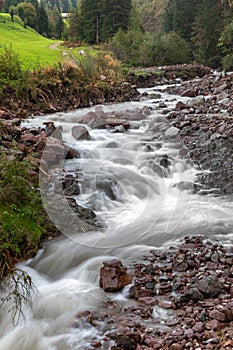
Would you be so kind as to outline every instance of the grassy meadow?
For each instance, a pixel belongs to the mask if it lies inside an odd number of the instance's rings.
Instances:
[[[62,60],[62,51],[55,49],[50,49],[51,45],[54,45],[57,41],[45,38],[29,27],[25,28],[24,29],[22,21],[18,17],[14,16],[14,22],[11,22],[10,15],[6,14],[0,13],[0,51],[4,49],[4,46],[12,46],[13,51],[17,53],[20,61],[22,65],[23,69],[31,70],[38,66],[39,63],[42,66],[51,66],[57,63]]]
[[[8,47],[11,46],[13,51],[17,53],[21,64],[24,70],[31,70],[38,67],[51,66],[65,60],[78,60],[82,57],[79,53],[80,50],[84,50],[88,54],[95,56],[99,50],[94,48],[83,46],[72,48],[61,46],[62,41],[49,39],[42,36],[32,29],[30,27],[24,28],[23,23],[19,17],[14,16],[14,22],[12,22],[9,14],[0,13],[0,52],[4,50],[4,47]]]

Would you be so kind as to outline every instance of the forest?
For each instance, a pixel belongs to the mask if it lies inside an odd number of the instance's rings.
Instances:
[[[111,49],[118,59],[131,66],[154,66],[194,62],[204,64],[214,68],[222,67],[227,70],[231,69],[233,65],[233,56],[232,47],[233,39],[232,0],[226,0],[139,0],[99,0],[95,1],[89,0],[30,0],[23,1],[19,0],[6,0],[0,4],[2,11],[10,13],[13,22],[14,15],[18,15],[24,22],[25,26],[29,25],[41,34],[49,38],[55,38],[80,44],[104,45]]]

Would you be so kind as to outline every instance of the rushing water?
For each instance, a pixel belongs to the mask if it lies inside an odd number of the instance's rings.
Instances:
[[[132,122],[132,128],[124,133],[113,133],[108,130],[95,129],[90,131],[91,141],[75,141],[71,135],[72,126],[77,125],[77,119],[96,107],[65,113],[60,113],[44,117],[36,117],[25,122],[25,126],[42,126],[43,122],[48,120],[63,126],[63,140],[81,153],[80,159],[67,160],[61,166],[66,172],[73,174],[78,168],[82,194],[76,197],[77,202],[93,209],[98,219],[106,228],[95,232],[76,232],[76,219],[62,227],[63,216],[51,209],[59,205],[60,212],[67,205],[66,198],[58,197],[51,186],[48,206],[46,194],[42,193],[45,206],[51,218],[62,230],[66,238],[51,241],[44,251],[40,251],[35,259],[19,266],[30,275],[38,291],[33,297],[33,305],[24,309],[25,319],[21,319],[16,328],[11,325],[9,309],[12,302],[0,313],[0,350],[66,350],[91,349],[87,342],[94,336],[98,338],[98,331],[89,325],[78,322],[75,316],[79,311],[98,308],[103,301],[114,296],[105,294],[98,286],[99,269],[103,261],[115,257],[120,259],[126,264],[147,252],[151,247],[162,248],[176,244],[177,240],[186,235],[202,234],[219,240],[226,244],[232,243],[232,203],[230,198],[219,198],[212,196],[193,194],[191,185],[195,180],[196,169],[189,163],[180,157],[180,142],[174,142],[151,130],[156,130],[156,125],[161,119],[162,109],[158,108],[159,101],[154,99],[146,99],[139,102],[130,102],[103,106],[104,110],[109,112],[129,109],[133,110],[139,107],[150,106],[153,110],[146,119]],[[176,102],[173,97],[163,93],[160,101],[165,99],[169,110]],[[160,167],[162,156],[168,156],[169,168]],[[119,299],[126,297],[124,292],[116,294]],[[162,87],[145,90],[150,93]],[[103,343],[103,349],[108,349],[107,345]]]

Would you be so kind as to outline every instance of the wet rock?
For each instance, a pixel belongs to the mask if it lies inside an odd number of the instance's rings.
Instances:
[[[53,122],[44,122],[43,125],[45,125],[45,130],[48,136],[53,136],[51,137],[55,138],[59,140],[62,140],[62,127],[56,127]]]
[[[172,126],[166,130],[164,134],[166,138],[175,139],[178,135],[180,130],[177,128],[173,126]]]
[[[220,294],[225,292],[225,288],[224,286],[219,280],[216,276],[206,276],[202,278],[196,285],[199,291],[209,296],[210,297],[217,296]]]
[[[79,181],[78,177],[71,174],[67,174],[62,180],[62,185],[64,192],[65,195],[68,196],[73,196],[78,195],[80,194]]]
[[[72,136],[77,140],[90,140],[90,135],[87,129],[85,128],[87,127],[81,126],[74,126],[72,129]]]
[[[127,272],[127,268],[123,265],[121,261],[115,259],[115,260],[110,261],[106,261],[103,263],[104,265],[100,270],[100,286],[104,291],[109,292],[115,292],[120,290],[124,287],[132,282],[132,275]]]
[[[196,97],[195,97],[188,101],[188,103],[187,103],[189,107],[199,106],[204,104],[205,103],[205,99],[204,96],[198,96]]]
[[[111,128],[120,127],[118,126],[123,126],[125,130],[128,130],[130,127],[130,123],[126,120],[119,119],[115,118],[106,118],[106,125],[107,125]]]

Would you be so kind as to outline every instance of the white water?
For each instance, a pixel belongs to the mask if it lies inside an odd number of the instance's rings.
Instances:
[[[25,306],[25,320],[21,319],[17,327],[12,326],[7,308],[0,313],[0,350],[63,350],[90,349],[89,341],[94,338],[103,340],[95,328],[79,321],[74,317],[78,312],[101,307],[101,303],[108,298],[125,298],[125,294],[107,295],[98,287],[99,269],[103,261],[115,257],[121,259],[125,264],[141,256],[152,247],[163,249],[174,244],[185,235],[201,234],[214,239],[218,239],[225,244],[232,243],[233,232],[232,203],[230,198],[220,198],[195,194],[188,190],[180,190],[177,185],[183,181],[192,183],[197,170],[180,158],[177,143],[166,140],[160,135],[150,132],[150,123],[155,124],[157,119],[161,114],[161,109],[156,109],[159,100],[146,100],[139,102],[134,102],[102,106],[107,111],[133,109],[148,105],[154,110],[146,120],[131,123],[135,126],[124,134],[112,133],[107,130],[90,130],[91,140],[76,142],[71,135],[71,127],[77,124],[77,118],[93,108],[35,118],[25,122],[25,126],[42,126],[43,121],[52,121],[63,126],[63,139],[74,148],[80,150],[81,158],[64,162],[64,168],[68,173],[80,169],[80,183],[82,183],[82,194],[75,199],[79,202],[94,209],[100,222],[104,223],[107,228],[101,231],[84,233],[78,232],[74,229],[77,218],[69,225],[63,226],[63,217],[59,222],[59,214],[47,208],[51,219],[61,227],[67,238],[50,242],[44,251],[39,253],[35,259],[20,266],[29,273],[39,292],[34,297],[32,308]],[[171,164],[161,177],[161,169],[158,165],[162,155],[168,155]],[[54,192],[52,196],[54,205],[67,206],[66,200],[62,201]],[[174,96],[167,96],[164,92],[163,99],[167,99],[168,109],[175,105]],[[162,320],[167,315],[161,315],[160,310],[156,310],[156,317]],[[43,193],[43,199],[46,205],[47,196]],[[108,349],[108,345],[103,342],[103,349]],[[116,147],[112,149],[113,141]],[[150,92],[154,89],[146,89]]]

